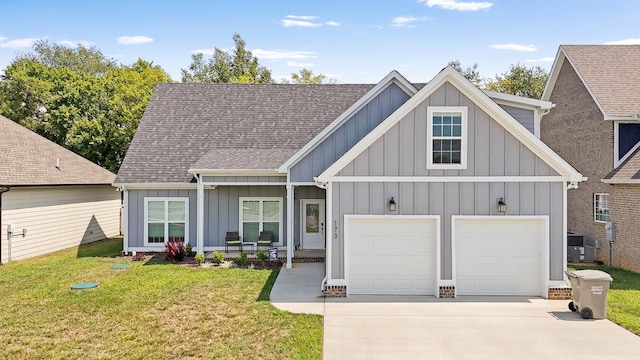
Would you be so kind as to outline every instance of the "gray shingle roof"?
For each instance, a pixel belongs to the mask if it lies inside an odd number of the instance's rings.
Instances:
[[[115,180],[115,175],[107,170],[20,125],[0,115],[0,133],[3,137],[0,141],[0,185],[9,186],[94,184],[110,184]],[[59,159],[59,167],[55,166]]]
[[[605,180],[612,180],[616,182],[625,182],[631,180],[640,180],[640,149],[637,149],[634,153],[627,158],[627,160],[617,168],[612,171],[603,178]]]
[[[116,183],[182,183],[192,181],[187,169],[255,169],[274,170],[285,161],[375,85],[369,84],[288,85],[281,84],[160,84],[156,87],[118,174]]]
[[[640,45],[562,45],[561,47],[596,99],[608,116],[628,116],[640,113]]]

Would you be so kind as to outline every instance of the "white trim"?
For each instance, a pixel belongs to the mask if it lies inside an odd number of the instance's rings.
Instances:
[[[567,268],[567,252],[568,240],[567,236],[568,228],[568,184],[564,182],[563,187],[563,194],[562,199],[563,203],[562,208],[563,218],[562,216],[563,224],[562,222],[563,243],[562,247],[563,251],[562,257],[563,261],[563,279],[567,280],[566,274],[564,272]]]
[[[549,280],[548,284],[548,288],[547,290],[551,288],[558,288],[558,287],[562,288],[562,287],[566,288],[570,288],[571,286],[568,280]],[[565,276],[566,279],[566,273],[564,276]]]
[[[202,182],[202,176],[196,175],[197,181],[197,204],[196,211],[197,209],[196,217],[197,227],[196,250],[196,254],[203,254],[204,252],[203,248],[204,246],[204,185]]]
[[[610,197],[609,193],[594,193],[593,196],[593,204],[592,208],[593,220],[594,222],[603,224],[607,223],[607,221],[597,220],[596,217],[596,197],[599,196],[607,196],[607,201],[608,205],[607,210],[610,211],[609,197]],[[608,213],[609,220],[610,222],[610,213]]]
[[[275,169],[189,169],[187,172],[191,174],[199,174],[203,176],[284,176]]]
[[[393,83],[397,85],[411,97],[418,91],[415,86],[405,79],[401,74],[394,70],[392,71],[362,97],[352,105],[330,124],[278,168],[278,172],[285,173],[292,166],[300,160],[327,137],[331,134],[346,120],[350,118],[389,86]]]
[[[326,200],[324,199],[303,198],[299,200],[300,205],[299,210],[300,208],[299,215],[299,233],[300,245],[301,249],[305,250],[304,245],[304,231],[305,225],[304,227],[305,221],[304,217],[305,215],[305,202],[309,201],[310,202],[320,202],[320,209],[324,216],[318,218],[324,220],[324,226],[323,224],[325,236],[328,228],[326,225]],[[325,243],[325,247],[321,249],[313,249],[316,250],[326,250],[326,240]]]
[[[613,185],[618,184],[640,184],[640,179],[602,179],[601,181],[604,183]]]
[[[286,268],[291,270],[292,266],[292,261],[294,249],[294,241],[293,237],[294,229],[294,202],[295,186],[288,184],[286,187],[287,212],[286,216],[287,220],[287,253]]]
[[[126,254],[129,250],[129,220],[128,216],[129,198],[128,189],[123,186],[123,200],[124,204],[123,209],[123,250]]]
[[[468,106],[427,106],[427,131],[426,142],[427,158],[426,169],[467,169],[467,140]],[[433,145],[432,143],[434,139],[433,130],[433,116],[434,112],[445,112],[460,113],[461,117],[461,136],[446,136],[442,135],[435,138],[437,139],[448,140],[461,140],[461,159],[460,163],[442,164],[433,163]]]
[[[547,101],[530,98],[509,94],[503,93],[487,90],[482,90],[486,95],[498,103],[506,102],[507,103],[518,105],[521,107],[524,105],[531,108],[550,109],[554,107],[554,106],[551,102]]]
[[[169,189],[167,190],[176,189],[196,189],[197,185],[196,183],[115,183],[111,186],[118,187],[125,187],[129,189],[135,190],[146,189]]]
[[[333,259],[332,256],[332,252],[334,236],[334,231],[337,233],[337,229],[334,227],[333,214],[333,192],[332,187],[329,182],[325,188],[326,208],[325,218],[326,228],[325,234],[326,238],[325,260],[326,266],[326,271],[327,285],[331,279],[332,281],[332,270],[331,268]],[[337,234],[336,234],[335,238],[337,239]]]
[[[458,183],[481,182],[565,182],[569,181],[568,177],[562,176],[335,176],[327,179],[327,181],[334,182],[349,182],[362,183],[385,182],[414,183]]]
[[[636,121],[615,121],[614,124],[614,169],[617,168],[633,154],[640,146],[640,141],[629,150],[623,157],[618,160],[619,156],[619,124],[640,124],[640,122]]]
[[[451,249],[452,278],[455,283],[457,278],[456,269],[456,222],[459,220],[498,220],[502,221],[527,220],[532,220],[543,221],[545,225],[545,232],[541,250],[542,256],[542,283],[540,296],[548,298],[549,278],[550,250],[549,251],[550,237],[549,215],[509,215],[487,216],[483,215],[479,216],[473,215],[451,215]]]
[[[314,182],[290,182],[289,184],[296,186],[296,187],[301,186],[316,186],[318,185]]]
[[[202,183],[206,186],[285,186],[288,184],[285,182],[204,182]]]
[[[571,181],[583,181],[583,176],[569,164],[546,145],[532,133],[527,130],[502,108],[450,66],[443,70],[437,75],[415,95],[406,102],[385,120],[351,148],[348,152],[341,157],[317,177],[318,183],[326,182],[328,178],[333,177],[397,123],[414,110],[417,106],[425,101],[429,96],[446,82],[449,82],[478,106],[529,149],[542,159],[559,174],[568,176]]]
[[[326,285],[333,286],[345,286],[348,288],[346,279],[327,279],[326,284]]]
[[[436,273],[434,281],[435,286],[434,293],[436,297],[439,297],[439,280],[441,276],[441,215],[369,215],[345,214],[343,218],[343,253],[344,279],[347,291],[346,295],[349,296],[349,241],[348,237],[349,231],[349,220],[354,219],[378,219],[382,220],[391,219],[403,219],[426,220],[435,221],[436,235],[435,244],[436,248],[435,259],[435,273]]]
[[[166,243],[168,242],[169,238],[168,201],[180,201],[184,202],[185,210],[185,243],[189,243],[189,205],[189,197],[144,197],[143,235],[144,236],[143,243],[145,248],[160,248],[164,249]],[[165,201],[165,217],[164,221],[165,227],[165,242],[162,244],[148,242],[148,203],[151,201]]]
[[[283,242],[282,242],[285,235],[283,231],[284,220],[283,207],[283,197],[239,197],[239,233],[241,237],[243,243],[255,243],[255,241],[245,241],[243,234],[243,207],[242,205],[243,201],[260,201],[259,211],[260,215],[259,226],[259,232],[263,231],[262,226],[263,222],[262,203],[265,201],[278,201],[279,205],[279,238],[277,242],[274,242],[274,245],[281,246]]]

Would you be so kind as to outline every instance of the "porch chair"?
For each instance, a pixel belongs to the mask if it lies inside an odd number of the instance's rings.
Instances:
[[[274,237],[272,232],[270,231],[261,231],[257,239],[256,246],[256,250],[258,250],[260,246],[266,246],[270,248],[272,247]]]
[[[234,232],[228,232],[226,233],[225,242],[225,252],[229,253],[228,252],[228,247],[231,246],[238,246],[241,253],[242,251],[242,243],[241,238],[239,234],[240,233],[236,231]]]

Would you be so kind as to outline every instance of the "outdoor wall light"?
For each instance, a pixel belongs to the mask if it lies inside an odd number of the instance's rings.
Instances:
[[[497,204],[497,208],[500,213],[506,213],[506,206],[507,206],[502,197],[500,199],[499,197]]]
[[[389,211],[396,211],[397,205],[393,197],[392,196],[389,202],[388,207]]]

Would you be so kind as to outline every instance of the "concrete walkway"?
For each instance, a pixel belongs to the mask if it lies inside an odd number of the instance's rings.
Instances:
[[[324,314],[324,330],[323,351],[325,360],[340,359],[573,359],[640,359],[640,338],[608,320],[584,320],[567,309],[568,301],[512,297],[462,297],[455,299],[440,299],[424,296],[351,296],[347,298],[321,298],[320,283],[324,275],[324,264],[294,264],[294,269],[282,269],[271,293],[271,301],[277,308],[298,313]]]

